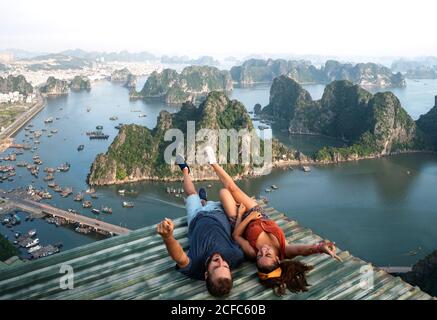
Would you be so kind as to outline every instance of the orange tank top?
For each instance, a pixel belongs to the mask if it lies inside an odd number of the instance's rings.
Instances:
[[[285,248],[286,244],[285,235],[282,229],[277,225],[275,221],[267,219],[261,218],[260,219],[254,220],[250,222],[245,231],[245,238],[254,249],[257,253],[256,243],[259,236],[262,231],[273,234],[277,239],[280,245],[280,258],[281,260],[285,258]]]

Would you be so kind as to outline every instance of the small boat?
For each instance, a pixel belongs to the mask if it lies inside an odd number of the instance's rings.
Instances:
[[[57,169],[62,172],[67,172],[70,168],[71,165],[67,162],[63,163],[61,166],[60,165]]]
[[[83,207],[84,208],[91,208],[92,206],[92,202],[87,200],[88,201],[84,201],[82,205]]]
[[[139,114],[140,115],[137,117],[143,118],[141,117],[146,117],[146,115],[144,114]]]
[[[53,174],[49,174],[42,179],[45,181],[50,181],[54,180],[54,178]]]
[[[41,245],[37,245],[33,247],[32,246],[29,250],[28,248],[28,253],[31,253],[36,251],[42,248],[42,247]]]
[[[63,247],[63,243],[62,242],[58,242],[53,245],[53,246],[59,249]]]
[[[46,119],[43,121],[46,123],[52,123],[53,121],[53,117],[50,117]]]
[[[275,185],[271,185],[271,188],[275,190],[279,188]]]
[[[120,190],[118,190],[119,195],[124,195],[126,190],[122,189]]]
[[[58,130],[56,129],[52,129],[50,132],[54,134],[58,132]]]
[[[24,246],[27,248],[29,248],[35,246],[39,244],[39,240],[40,239],[36,238],[34,239],[33,239]]]
[[[84,145],[82,144],[80,145],[79,145],[77,149],[78,151],[82,151],[84,149]]]
[[[84,234],[89,234],[91,232],[89,228],[85,227],[76,227],[75,230],[76,232]]]
[[[26,167],[28,165],[27,162],[23,161],[21,161],[17,163],[17,166],[20,167]]]
[[[103,128],[103,126],[102,125],[98,125],[97,127],[96,125],[96,130],[102,130]]]
[[[94,188],[89,188],[91,189],[87,189],[85,192],[88,194],[91,194],[96,192]]]
[[[94,209],[91,210],[92,212],[96,214],[100,214],[100,210],[94,208]]]
[[[310,172],[311,170],[309,166],[302,166],[302,170],[305,172]]]
[[[89,107],[85,110],[88,112],[92,111],[91,110],[91,108]]]
[[[271,192],[272,190],[268,188],[267,189],[266,187],[265,192]]]
[[[133,202],[131,202],[123,201],[122,206],[127,208],[131,208],[135,206],[134,205]]]
[[[112,121],[118,120],[118,117],[116,116],[112,116],[108,119]]]
[[[98,199],[98,196],[96,194],[92,194],[91,197],[93,199]]]
[[[108,207],[102,207],[101,211],[105,213],[111,214],[112,212],[112,208]]]
[[[31,237],[35,236],[36,234],[36,229],[31,229],[33,230],[29,230],[27,234]]]
[[[79,194],[77,194],[73,200],[76,201],[82,201],[83,200],[83,196],[80,192]]]

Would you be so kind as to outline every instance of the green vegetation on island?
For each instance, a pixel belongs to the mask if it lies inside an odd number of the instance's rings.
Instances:
[[[240,66],[234,66],[230,72],[233,80],[243,86],[251,85],[256,83],[271,82],[274,78],[285,74],[300,83],[315,83],[326,84],[335,80],[348,80],[354,83],[362,86],[393,87],[403,87],[406,85],[405,80],[401,73],[394,74],[389,68],[375,63],[359,63],[355,65],[347,63],[346,64],[331,60],[326,61],[325,65],[319,68],[311,64],[311,61],[300,60],[299,61],[278,59],[274,60],[251,59],[246,61]]]
[[[26,80],[24,76],[20,75],[16,76],[10,75],[9,76],[4,78],[0,76],[0,93],[6,94],[7,93],[12,92],[16,92],[16,91],[25,96],[26,96],[31,93],[33,93],[33,89],[32,85],[28,82]]]
[[[118,81],[125,82],[128,80],[128,76],[131,74],[129,70],[130,69],[124,68],[122,69],[114,70],[111,75],[110,78],[111,81]]]
[[[420,116],[420,117],[417,121],[417,125],[420,129],[420,130],[424,132],[425,135],[427,140],[431,146],[431,148],[435,151],[437,151],[437,96],[435,96],[435,104],[433,108],[428,112],[425,114]]]
[[[75,76],[71,82],[70,85],[71,90],[76,91],[87,90],[87,91],[91,90],[91,83],[88,77],[82,76]]]
[[[324,135],[341,139],[348,143],[348,147],[339,148],[331,147],[325,147],[316,153],[315,160],[322,162],[335,162],[370,157],[374,157],[397,152],[427,149],[423,133],[417,129],[416,124],[403,108],[395,95],[390,92],[378,93],[374,95],[349,81],[335,81],[327,85],[321,100],[313,100],[308,92],[294,80],[286,76],[281,76],[274,79],[270,93],[270,102],[262,111],[262,115],[277,122],[280,128],[294,134],[303,134]]]
[[[52,76],[50,76],[47,80],[45,85],[41,87],[40,91],[44,94],[49,95],[64,95],[69,93],[69,82],[65,80],[61,80],[57,79]]]
[[[105,154],[99,154],[93,162],[88,179],[90,185],[103,185],[123,182],[145,180],[179,180],[181,177],[179,168],[168,164],[164,160],[164,151],[173,141],[164,141],[165,132],[169,129],[179,129],[187,138],[187,121],[195,121],[195,129],[197,134],[200,129],[213,129],[215,133],[220,129],[234,129],[238,131],[242,129],[253,130],[253,124],[244,106],[236,100],[229,100],[223,92],[211,92],[203,103],[197,107],[190,102],[184,103],[180,111],[171,115],[168,111],[161,111],[156,126],[153,130],[135,124],[122,126],[117,136]],[[191,167],[194,180],[214,179],[216,177],[210,166],[194,164]],[[253,169],[252,165],[229,164],[223,166],[234,177],[252,174]],[[279,153],[282,159],[294,159],[294,155],[289,149],[274,141],[273,146],[275,152]],[[217,136],[207,138],[217,140]],[[197,142],[198,147],[203,142]]]
[[[180,74],[171,69],[164,69],[161,73],[154,72],[150,75],[141,91],[137,92],[131,89],[130,97],[134,99],[143,98],[145,99],[156,98],[164,100],[167,104],[181,104],[187,101],[193,101],[198,97],[205,97],[209,92],[216,91],[222,91],[226,92],[232,90],[232,80],[228,71],[222,71],[214,67],[206,66],[190,66],[183,69]]]
[[[18,255],[19,252],[18,252],[17,248],[12,245],[4,236],[0,234],[0,261],[4,261],[8,259],[13,256]]]

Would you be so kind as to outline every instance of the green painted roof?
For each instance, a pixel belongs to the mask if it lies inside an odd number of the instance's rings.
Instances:
[[[0,299],[213,299],[206,290],[204,282],[190,279],[176,271],[174,262],[170,259],[160,237],[155,230],[155,225],[118,236],[59,253],[52,256],[29,262],[0,268]],[[281,297],[275,296],[271,289],[266,289],[258,283],[254,263],[246,262],[233,272],[234,285],[229,299],[434,299],[426,293],[353,256],[349,252],[338,249],[338,254],[344,261],[341,263],[323,254],[296,258],[315,267],[308,275],[308,281],[311,285],[308,292],[296,294],[289,293]],[[288,241],[295,243],[316,243],[322,239],[310,230],[299,226],[296,221],[289,220],[285,215],[264,205],[269,215],[283,228]],[[59,270],[64,263],[74,268],[74,289],[64,290],[59,287],[62,275]],[[187,222],[185,217],[175,220],[175,236],[187,250]],[[362,284],[367,271],[373,274],[373,286]]]

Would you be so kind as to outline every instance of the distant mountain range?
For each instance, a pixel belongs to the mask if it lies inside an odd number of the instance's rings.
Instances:
[[[231,75],[234,81],[244,86],[265,82],[271,82],[274,78],[285,74],[300,83],[309,83],[326,84],[335,80],[349,80],[358,85],[369,87],[373,86],[380,87],[405,87],[405,80],[401,73],[393,74],[390,69],[382,65],[371,63],[361,63],[357,64],[343,63],[333,60],[328,60],[322,67],[317,67],[309,61],[303,60],[268,59],[268,60],[257,59],[246,60],[241,66],[235,66],[231,68]]]

